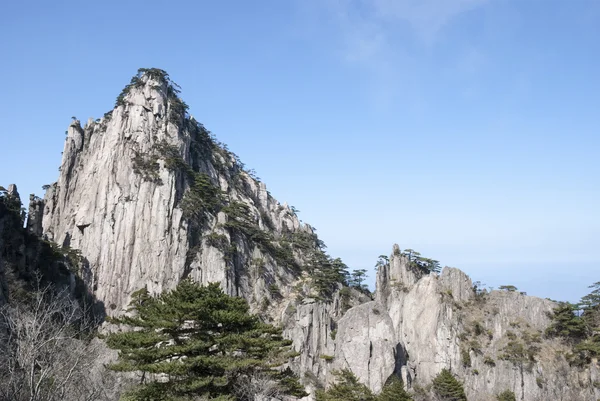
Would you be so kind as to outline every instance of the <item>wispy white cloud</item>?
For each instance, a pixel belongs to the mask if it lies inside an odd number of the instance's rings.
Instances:
[[[327,22],[332,25],[339,44],[337,51],[341,59],[365,70],[372,89],[371,97],[377,107],[386,107],[401,93],[412,107],[419,108],[423,100],[420,98],[419,83],[415,73],[418,69],[418,56],[414,54],[415,48],[427,49],[435,43],[445,28],[463,13],[485,4],[489,0],[319,0],[311,3],[321,14],[320,22]],[[480,55],[473,51],[460,68],[477,68],[481,63]]]
[[[376,15],[383,21],[388,21],[393,23],[402,21],[410,25],[419,39],[429,44],[435,41],[436,37],[445,26],[451,23],[453,19],[468,11],[485,4],[488,0],[371,0]]]

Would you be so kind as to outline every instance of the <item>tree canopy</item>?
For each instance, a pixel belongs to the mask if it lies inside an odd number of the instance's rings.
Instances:
[[[422,271],[427,274],[433,273],[440,273],[441,267],[439,261],[421,256],[420,253],[412,249],[406,249],[400,254],[408,259],[409,263],[408,265],[413,268],[418,269]]]
[[[412,401],[413,399],[410,395],[404,388],[403,381],[395,375],[390,378],[378,396],[376,401]]]
[[[460,383],[448,369],[444,369],[433,379],[433,391],[439,396],[442,401],[465,401],[467,400],[462,383]]]
[[[348,369],[333,372],[336,378],[336,382],[326,391],[321,390],[317,391],[316,398],[317,401],[376,401],[376,398],[368,387],[359,382],[358,378]]]
[[[573,353],[568,356],[571,363],[577,365],[583,365],[589,363],[594,358],[600,357],[600,282],[597,282],[588,287],[592,289],[591,293],[583,297],[579,303],[575,305],[567,303],[561,303],[556,307],[551,315],[552,321],[550,325],[546,330],[546,335],[550,337],[559,337],[573,345]]]
[[[405,391],[402,381],[398,377],[394,376],[390,377],[379,395],[374,395],[368,387],[358,381],[358,379],[348,368],[340,371],[333,371],[336,380],[329,389],[317,391],[316,398],[317,401],[413,401],[412,397]]]
[[[119,360],[109,368],[118,371],[139,371],[144,373],[144,382],[127,396],[131,400],[176,400],[200,396],[221,400],[239,400],[243,398],[234,396],[236,383],[258,374],[265,375],[285,388],[287,392],[304,395],[296,380],[290,380],[289,372],[283,373],[274,368],[287,360],[290,342],[282,338],[280,329],[260,322],[257,316],[249,314],[249,307],[243,298],[227,296],[216,283],[203,286],[186,278],[175,289],[154,297],[144,288],[133,293],[129,311],[133,315],[110,319],[113,323],[125,325],[134,330],[111,334],[107,338],[107,346],[119,350]]]

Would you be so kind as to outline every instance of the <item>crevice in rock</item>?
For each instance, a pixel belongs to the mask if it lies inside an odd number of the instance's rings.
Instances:
[[[85,224],[77,225],[77,227],[82,235],[84,235],[84,233],[85,229],[91,225],[91,223],[89,223]]]

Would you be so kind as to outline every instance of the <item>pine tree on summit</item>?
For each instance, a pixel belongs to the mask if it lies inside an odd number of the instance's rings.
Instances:
[[[293,380],[272,368],[282,364],[288,355],[290,341],[282,339],[280,329],[260,322],[257,317],[249,314],[249,307],[244,299],[224,294],[217,283],[203,286],[186,278],[174,290],[152,297],[145,288],[133,293],[129,311],[134,316],[109,319],[114,323],[130,326],[135,330],[108,335],[107,346],[119,350],[119,360],[109,368],[118,371],[140,371],[151,378],[127,395],[127,400],[178,400],[201,396],[221,400],[234,400],[236,380],[250,378],[256,375],[266,376],[279,383],[284,392],[302,392]]]

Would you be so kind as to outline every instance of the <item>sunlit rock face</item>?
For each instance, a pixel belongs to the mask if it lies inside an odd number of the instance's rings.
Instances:
[[[230,153],[213,144],[202,126],[177,108],[179,100],[172,94],[172,87],[166,79],[142,75],[134,86],[124,93],[117,107],[99,120],[91,120],[82,128],[79,121],[74,120],[68,129],[58,181],[46,191],[43,224],[44,235],[61,245],[80,250],[85,258],[84,275],[97,297],[104,302],[108,314],[118,314],[125,311],[131,293],[145,285],[153,294],[174,287],[183,276],[190,276],[204,283],[218,281],[230,295],[241,295],[257,305],[266,297],[271,300],[267,287],[274,284],[285,293],[294,278],[288,269],[277,264],[272,257],[253,244],[232,237],[222,228],[228,217],[222,214],[205,214],[206,222],[193,232],[182,208],[185,195],[190,189],[191,182],[185,170],[189,168],[205,174],[211,182],[226,194],[228,200],[244,203],[259,227],[267,227],[276,235],[286,231],[310,231],[310,227],[302,225],[288,206],[280,204],[269,195],[264,184],[249,176]],[[230,244],[237,243],[236,257],[228,261],[222,249],[211,245],[205,237],[211,234]],[[247,268],[253,259],[263,259],[260,277],[253,277]],[[175,156],[182,165],[170,166],[173,156],[168,152],[175,152]]]
[[[555,306],[552,302],[514,292],[498,291],[476,295],[470,279],[458,269],[444,268],[440,275],[417,268],[396,244],[388,261],[378,268],[375,294],[372,298],[354,289],[339,288],[326,298],[312,295],[310,285],[311,254],[319,245],[302,243],[299,239],[313,236],[313,228],[299,221],[292,208],[273,199],[265,185],[246,171],[237,157],[215,141],[201,125],[186,113],[186,106],[177,96],[175,86],[163,75],[150,71],[137,76],[118,99],[116,107],[99,120],[90,120],[83,126],[75,119],[68,128],[58,181],[48,188],[43,202],[34,203],[30,231],[64,246],[81,251],[83,262],[79,272],[108,315],[125,314],[131,293],[144,286],[154,294],[172,288],[185,276],[204,283],[217,281],[228,294],[246,297],[253,311],[272,323],[280,323],[299,355],[290,362],[313,397],[316,389],[332,382],[334,369],[349,369],[372,390],[378,393],[392,374],[401,377],[408,389],[426,388],[441,370],[448,367],[463,382],[469,401],[495,400],[495,395],[507,389],[515,392],[518,400],[595,400],[600,398],[598,369],[594,366],[580,370],[569,367],[565,359],[566,347],[541,335],[549,323],[548,313]],[[246,222],[253,231],[240,236],[231,229],[233,212],[223,205],[243,204]],[[218,190],[222,208],[213,208],[199,185],[203,179]],[[515,344],[521,344],[524,355],[514,355]],[[43,206],[43,220],[38,214]]]
[[[386,265],[380,267],[377,274],[377,289],[373,306],[367,304],[351,309],[346,316],[352,316],[350,328],[360,328],[372,342],[384,334],[392,343],[376,352],[381,354],[367,359],[362,351],[369,342],[362,335],[346,336],[342,343],[336,343],[337,348],[356,349],[356,360],[346,363],[362,381],[376,392],[380,387],[380,382],[372,378],[381,372],[393,372],[402,377],[407,388],[426,387],[443,368],[450,369],[463,383],[468,399],[477,401],[495,400],[496,395],[505,390],[513,390],[518,400],[598,400],[599,390],[592,384],[598,381],[598,369],[595,363],[585,369],[571,368],[565,358],[570,349],[558,341],[544,338],[543,333],[550,323],[549,314],[557,304],[551,301],[525,295],[516,291],[475,292],[470,278],[458,269],[445,267],[440,274],[425,274],[414,267],[396,244]],[[379,331],[370,331],[374,320],[381,323]],[[340,322],[340,332],[346,322],[344,317]],[[395,361],[394,369],[389,368],[389,360]]]

